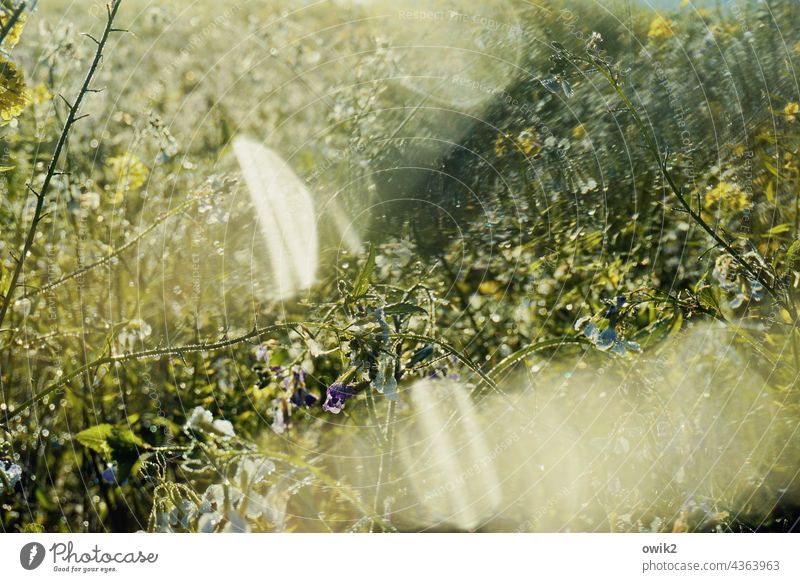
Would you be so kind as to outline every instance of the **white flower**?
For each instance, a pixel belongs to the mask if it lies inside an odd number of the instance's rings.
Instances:
[[[197,528],[199,533],[213,533],[217,525],[220,521],[222,517],[221,513],[217,511],[210,511],[212,512],[204,513],[199,519]]]
[[[23,298],[15,301],[13,308],[14,312],[18,313],[23,317],[27,317],[31,311],[31,299]]]
[[[223,419],[214,420],[212,413],[201,406],[197,406],[192,411],[185,425],[186,428],[200,432],[207,432],[217,434],[226,437],[234,437],[235,433],[231,422]]]
[[[137,342],[139,342],[150,336],[152,330],[151,326],[141,319],[133,319],[128,322],[118,335],[118,340],[123,350],[127,350],[132,351],[135,347]]]
[[[224,520],[225,524],[220,531],[224,533],[237,532],[245,533],[250,531],[250,527],[246,519],[239,510],[245,500],[245,495],[239,488],[232,486],[224,486],[220,484],[208,486],[199,509],[201,515],[198,520],[197,530],[202,533],[211,533],[217,531],[220,523]]]
[[[234,437],[235,434],[232,423],[229,421],[221,419],[213,420],[212,426],[212,430],[224,436],[230,437]]]
[[[228,521],[221,531],[224,533],[250,533],[250,527],[246,519],[236,511],[230,511],[226,516]]]
[[[101,199],[99,193],[92,190],[85,192],[81,193],[79,199],[80,205],[82,209],[95,210],[99,208]]]
[[[255,354],[257,361],[264,361],[267,366],[269,366],[270,360],[270,356],[271,352],[268,346],[263,344],[256,349]]]
[[[197,406],[193,410],[186,423],[186,427],[189,428],[202,431],[210,427],[212,423],[213,419],[212,413],[201,406]]]
[[[248,489],[253,486],[260,483],[275,470],[275,464],[269,459],[262,457],[258,457],[252,458],[248,457],[243,459],[240,463],[237,470],[237,480],[243,489]]]
[[[180,531],[188,530],[192,521],[197,515],[199,510],[196,504],[188,499],[183,498],[169,508],[162,508],[156,512],[156,527],[157,531],[165,533],[173,533]]]
[[[287,428],[287,424],[284,415],[284,408],[283,399],[279,398],[274,398],[269,413],[273,419],[270,427],[276,434],[283,434]]]

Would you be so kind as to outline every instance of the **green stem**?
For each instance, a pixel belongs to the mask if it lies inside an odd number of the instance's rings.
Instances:
[[[374,502],[374,509],[373,511],[375,515],[382,515],[381,510],[381,503],[383,496],[383,487],[386,482],[391,479],[393,454],[395,435],[396,413],[396,401],[390,400],[388,403],[388,409],[385,438],[383,442]]]
[[[469,368],[473,372],[478,375],[489,388],[496,392],[501,393],[495,382],[474,363],[471,359],[449,344],[443,341],[430,337],[407,333],[399,333],[392,336],[399,339],[408,339],[423,342],[433,343],[456,358]]]
[[[588,340],[578,337],[568,336],[550,340],[546,340],[529,345],[511,354],[505,358],[489,371],[489,376],[498,379],[506,371],[518,362],[539,351],[548,348],[571,344],[574,345],[591,345]]]

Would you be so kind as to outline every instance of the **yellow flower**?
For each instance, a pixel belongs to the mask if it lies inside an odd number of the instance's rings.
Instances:
[[[485,280],[480,283],[478,290],[480,294],[485,295],[494,295],[500,289],[501,285],[500,281],[492,280]]]
[[[505,154],[506,150],[506,143],[505,145],[506,137],[504,134],[499,134],[495,141],[494,148],[496,157],[501,157]]]
[[[705,209],[710,210],[717,208],[724,211],[733,212],[741,211],[749,207],[750,203],[746,193],[736,185],[728,183],[724,181],[720,181],[713,189],[706,194],[704,202]]]
[[[32,93],[32,100],[35,105],[40,105],[49,101],[52,99],[52,95],[47,87],[45,83],[40,83],[34,87]]]
[[[19,17],[4,39],[3,40],[2,44],[5,49],[11,49],[18,43],[26,20],[25,14],[23,12]],[[3,29],[11,16],[11,12],[1,9],[0,10],[0,29]]]
[[[573,128],[572,133],[572,137],[575,139],[582,139],[586,134],[586,129],[583,124],[579,124]]]
[[[128,151],[120,156],[113,157],[108,160],[108,165],[111,169],[117,181],[117,190],[135,190],[141,187],[146,181],[148,174],[148,170],[138,157]]]
[[[541,148],[541,144],[536,138],[533,130],[527,129],[520,133],[516,140],[519,147],[524,152],[526,156],[535,150],[537,151]]]
[[[651,40],[664,40],[672,37],[674,33],[671,27],[671,22],[663,16],[659,14],[651,22],[648,33],[648,38]]]
[[[724,25],[725,30],[728,35],[733,36],[741,31],[741,26],[737,23],[731,22]]]
[[[17,70],[14,64],[1,58],[0,59],[0,126],[7,124],[20,115],[30,100],[30,91],[25,84],[23,74]]]
[[[793,122],[797,119],[797,115],[800,111],[800,103],[796,102],[791,102],[786,105],[784,109],[784,113],[788,122]]]

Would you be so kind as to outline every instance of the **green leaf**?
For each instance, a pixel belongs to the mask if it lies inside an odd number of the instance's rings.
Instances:
[[[679,310],[673,319],[672,323],[668,332],[666,336],[671,338],[675,336],[680,332],[683,322],[683,315]]]
[[[789,247],[786,253],[786,257],[785,257],[787,269],[794,271],[800,270],[800,240],[795,240]]]
[[[144,447],[145,443],[129,428],[122,428],[114,427],[110,435],[108,436],[107,441],[113,451],[118,451],[126,449],[133,449],[137,447]]]
[[[109,424],[100,424],[84,430],[75,435],[75,439],[84,446],[92,450],[102,454],[117,454],[122,451],[133,450],[137,448],[146,448],[145,443],[127,427],[119,427]]]
[[[715,313],[721,313],[721,307],[711,287],[706,286],[697,293],[697,298],[703,306]]]
[[[384,314],[393,316],[414,314],[427,315],[427,311],[417,305],[401,302],[399,303],[391,304],[384,307]]]
[[[84,430],[75,435],[75,439],[84,446],[99,453],[107,454],[111,452],[108,442],[108,439],[111,435],[114,429],[113,425],[107,424],[100,424]]]
[[[434,352],[434,348],[433,344],[429,343],[424,346],[416,351],[411,357],[406,365],[410,368],[418,364],[432,356]]]
[[[787,223],[783,223],[776,226],[772,228],[766,233],[768,236],[780,234],[787,232],[791,229],[791,225]]]
[[[53,511],[57,509],[57,505],[50,499],[45,491],[41,487],[37,487],[35,491],[35,496],[39,506],[47,511]]]
[[[145,453],[140,455],[136,461],[132,465],[130,471],[130,475],[134,477],[138,477],[141,473],[145,462],[151,457],[152,457],[153,453]]]
[[[375,263],[375,249],[373,245],[370,244],[367,258],[361,270],[355,280],[353,286],[353,296],[357,298],[365,295],[369,287],[370,282],[370,278],[374,269]]]

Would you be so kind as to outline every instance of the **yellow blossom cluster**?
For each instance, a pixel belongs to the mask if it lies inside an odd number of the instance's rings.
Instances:
[[[30,91],[25,83],[23,75],[12,62],[0,58],[0,126],[6,125],[20,115],[31,99]]]
[[[124,153],[124,154],[110,158],[107,163],[113,174],[117,182],[116,186],[118,192],[129,190],[135,190],[141,187],[146,181],[148,174],[148,169],[137,156],[129,152]]]
[[[715,187],[706,194],[704,202],[704,206],[706,210],[711,210],[718,209],[727,212],[738,212],[746,209],[750,206],[750,202],[745,192],[736,185],[721,180]]]
[[[23,12],[17,20],[14,25],[9,31],[3,40],[2,45],[6,50],[10,49],[16,46],[19,41],[27,18]],[[0,30],[5,27],[12,15],[10,11],[4,9],[0,9]]]
[[[502,133],[497,136],[494,146],[495,154],[498,157],[505,155],[508,145],[513,144],[517,150],[521,151],[526,156],[536,155],[542,148],[542,144],[537,138],[535,130],[531,127],[522,131],[515,137]]]
[[[648,38],[652,41],[658,41],[665,40],[672,37],[674,34],[671,21],[659,14],[651,21],[648,32]]]
[[[798,113],[800,113],[800,103],[796,102],[790,102],[785,106],[784,111],[785,116],[787,121],[791,123],[796,121]]]

